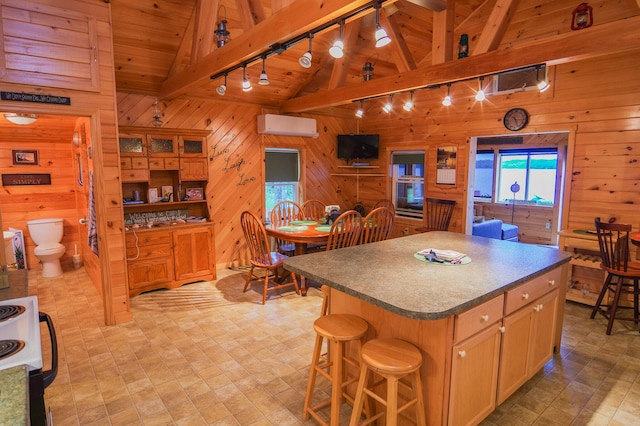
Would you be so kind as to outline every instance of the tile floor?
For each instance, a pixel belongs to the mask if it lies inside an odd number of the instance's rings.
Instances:
[[[51,314],[57,330],[60,361],[58,377],[46,391],[46,401],[52,412],[55,425],[302,425],[301,413],[314,336],[311,324],[319,313],[321,298],[319,289],[311,288],[307,297],[299,297],[289,290],[281,296],[273,296],[262,307],[258,288],[242,294],[244,271],[219,271],[218,281],[192,284],[170,291],[155,291],[132,298],[133,322],[114,326],[104,326],[100,297],[82,268],[55,279],[41,279],[38,271],[29,273],[30,293],[39,295],[40,310]],[[640,334],[625,324],[616,324],[612,336],[606,336],[603,320],[589,320],[589,308],[568,302],[561,351],[534,377],[484,421],[484,425],[640,425]]]

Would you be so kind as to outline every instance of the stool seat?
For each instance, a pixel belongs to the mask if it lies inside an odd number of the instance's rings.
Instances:
[[[357,316],[349,314],[333,314],[320,317],[314,323],[314,329],[317,333],[330,340],[343,341],[348,341],[361,338],[366,332],[368,328],[367,322],[361,318]]]
[[[370,424],[383,417],[387,426],[395,426],[399,424],[398,417],[400,413],[411,406],[415,405],[416,417],[416,424],[422,426],[426,423],[422,384],[420,374],[420,370],[422,363],[422,356],[420,350],[409,342],[394,338],[381,338],[368,341],[361,348],[361,371],[355,398],[353,411],[350,421],[350,426],[365,425]],[[370,417],[368,416],[364,422],[360,423],[361,411],[368,395],[384,406],[385,410]],[[413,392],[409,400],[402,405],[398,407],[399,384]],[[386,380],[386,399],[374,391],[378,385]],[[369,379],[373,372],[383,378],[382,382],[369,384]]]

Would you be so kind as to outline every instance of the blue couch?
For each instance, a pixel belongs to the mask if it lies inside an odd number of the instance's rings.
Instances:
[[[511,241],[518,241],[518,226],[508,224],[504,224],[502,220],[496,219],[490,219],[488,220],[484,220],[480,222],[473,223],[472,228],[472,235]]]

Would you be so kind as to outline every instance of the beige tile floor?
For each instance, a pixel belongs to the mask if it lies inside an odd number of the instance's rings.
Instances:
[[[220,271],[218,281],[187,285],[175,290],[150,292],[131,299],[132,322],[115,326],[104,326],[100,297],[82,268],[55,279],[41,279],[38,271],[29,273],[30,293],[39,295],[40,310],[51,314],[57,330],[60,361],[58,377],[46,391],[46,401],[52,412],[55,425],[302,425],[301,412],[314,336],[311,324],[320,310],[320,292],[313,287],[306,298],[289,291],[271,298],[262,307],[258,287],[242,295],[244,272]],[[589,320],[589,308],[568,302],[561,351],[534,377],[483,422],[487,425],[640,425],[640,334],[625,324],[616,324],[612,336],[606,336],[603,319]]]

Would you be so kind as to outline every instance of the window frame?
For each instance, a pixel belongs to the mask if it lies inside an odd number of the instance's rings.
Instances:
[[[286,198],[299,204],[301,202],[302,196],[301,173],[302,163],[301,154],[302,156],[301,150],[290,148],[281,148],[269,147],[264,149],[265,159],[265,168],[263,192],[265,205],[264,204],[265,218],[269,218],[273,206],[269,206],[269,197],[267,192],[269,188],[272,188],[288,186],[293,186],[294,199]],[[268,177],[268,173],[267,169],[269,161],[267,159],[267,152],[274,153],[295,153],[297,156],[297,169],[295,173],[297,180],[293,181],[270,181]],[[277,200],[273,205],[278,202],[283,200]]]
[[[426,153],[424,150],[400,150],[391,152],[392,186],[392,201],[394,205],[396,216],[408,219],[418,220],[422,221],[424,217],[424,202],[422,203],[423,207],[421,210],[404,209],[399,207],[397,197],[398,197],[397,184],[422,184],[422,193],[421,198],[423,201],[426,195],[425,191]],[[421,164],[417,162],[407,163],[396,163],[395,158],[402,156],[409,158],[416,155],[422,156],[423,162],[421,163],[423,176],[405,175],[399,176],[399,165],[414,165]]]

